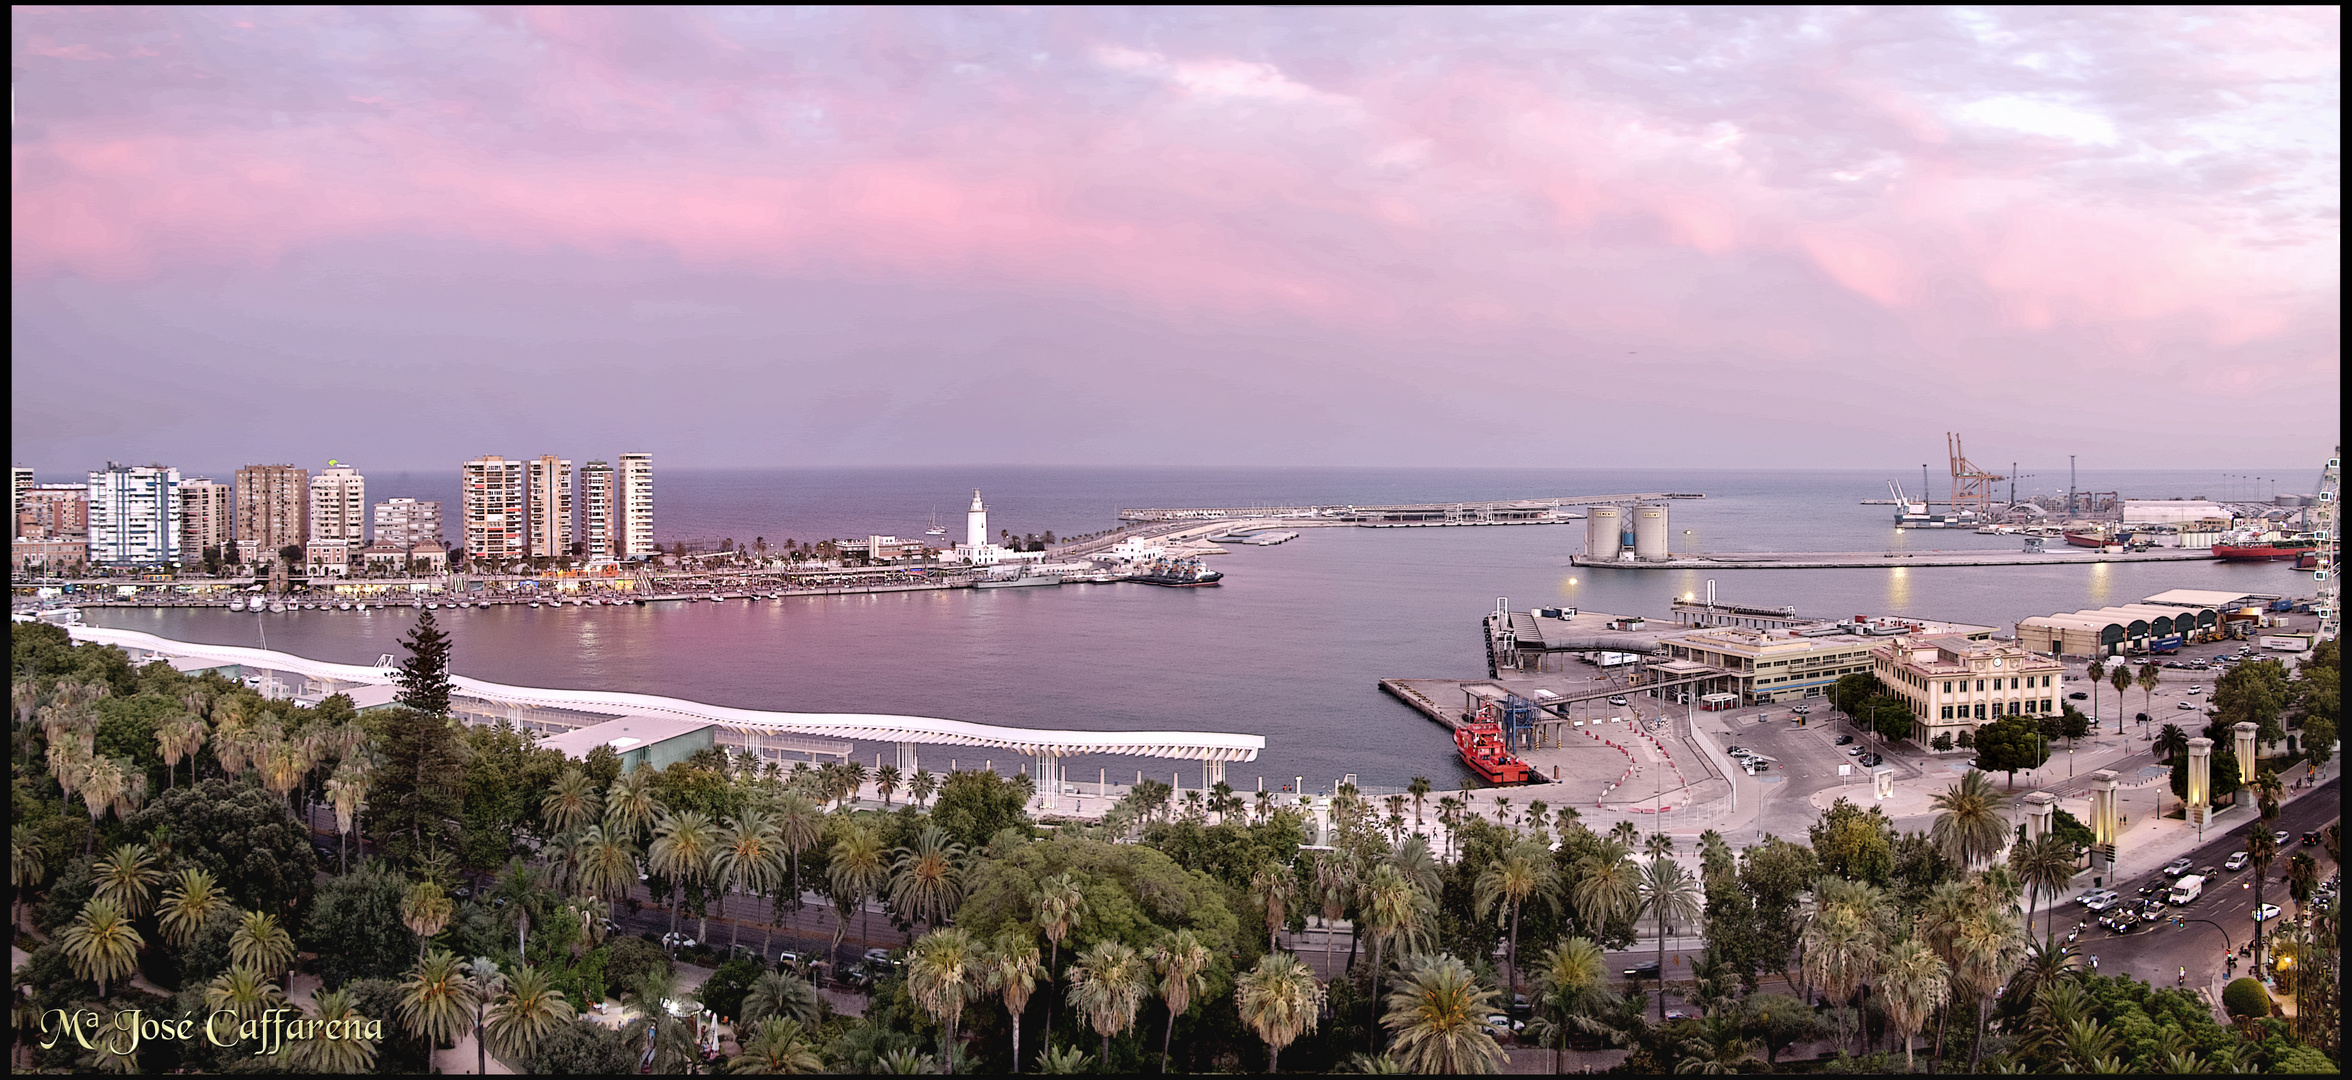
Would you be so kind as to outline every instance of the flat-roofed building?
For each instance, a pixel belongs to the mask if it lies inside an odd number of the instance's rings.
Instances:
[[[160,465],[128,466],[109,462],[104,470],[91,472],[88,479],[89,531],[89,561],[99,566],[165,566],[179,562],[178,470]]]
[[[86,538],[88,530],[89,489],[86,484],[39,485],[27,490],[20,495],[17,534],[28,538]]]
[[[227,548],[234,541],[232,512],[235,488],[206,478],[189,478],[180,483],[181,551],[189,563],[198,562],[207,548]]]
[[[21,466],[12,466],[11,471],[9,519],[12,538],[17,535],[23,509],[23,496],[35,486],[35,472],[31,467]]]
[[[18,572],[36,571],[50,575],[61,574],[88,564],[88,547],[86,535],[53,537],[18,537],[11,544],[11,567]]]
[[[395,498],[375,503],[372,512],[375,544],[405,550],[428,542],[438,544],[443,542],[443,506],[439,501],[408,498]]]
[[[615,515],[616,529],[614,558],[649,557],[655,555],[653,470],[650,453],[624,453],[618,459],[618,483]]]
[[[620,756],[623,773],[642,767],[660,768],[685,760],[700,750],[716,745],[717,724],[712,721],[631,715],[542,737],[539,745],[564,753],[567,757],[584,760],[597,746],[609,746]]]
[[[1904,620],[1900,624],[1859,622],[1862,632],[1845,632],[1826,622],[1796,629],[1732,626],[1697,628],[1665,636],[1658,642],[1665,658],[1706,665],[1724,672],[1722,677],[1704,682],[1696,688],[1703,693],[1735,693],[1748,704],[1785,701],[1827,694],[1841,677],[1874,670],[1874,652],[1889,637],[1867,631],[1882,626],[1899,632],[1953,635],[1966,639],[1990,638],[1993,628],[1966,624]]]
[[[573,533],[573,469],[571,460],[544,455],[526,462],[525,474],[529,555],[543,558],[561,558],[570,556]]]
[[[2222,613],[2229,608],[2145,603],[2030,617],[2016,624],[2017,639],[2028,649],[2063,657],[2110,657],[2147,648],[2151,644],[2176,635],[2184,643],[2206,640],[2222,631]]]
[[[461,481],[463,542],[467,559],[477,563],[494,563],[528,555],[526,487],[523,462],[490,455],[463,463]]]
[[[611,561],[615,558],[617,489],[615,473],[610,464],[600,460],[590,460],[581,468],[580,475],[581,531],[585,558],[592,563]]]
[[[2063,664],[2054,657],[2036,654],[2020,643],[1970,639],[1956,634],[1901,638],[1879,644],[1874,650],[1873,674],[1894,693],[1910,703],[1914,720],[1912,740],[1924,748],[1932,748],[1937,736],[1953,736],[1946,749],[1957,747],[1959,734],[2005,716],[2041,716],[2058,712],[2064,693]]]
[[[307,470],[290,465],[250,465],[239,469],[235,476],[235,537],[245,561],[257,565],[273,560],[284,547],[304,545],[309,539],[310,496]]]
[[[329,467],[310,479],[309,560],[314,572],[344,574],[366,542],[367,508],[364,476],[349,466],[330,460]]]

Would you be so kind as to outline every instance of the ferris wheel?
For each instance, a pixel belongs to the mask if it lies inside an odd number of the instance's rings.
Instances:
[[[2340,445],[2335,455],[2328,459],[2321,475],[2312,525],[2316,563],[2314,609],[2320,612],[2317,641],[2337,638],[2340,626],[2339,599],[2341,526]]]

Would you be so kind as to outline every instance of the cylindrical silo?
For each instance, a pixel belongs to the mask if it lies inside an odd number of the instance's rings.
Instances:
[[[1670,556],[1668,507],[1663,504],[1645,504],[1635,508],[1633,515],[1634,547],[1636,558],[1642,561],[1666,561]]]
[[[1587,552],[1590,559],[1615,560],[1620,552],[1623,517],[1623,508],[1612,506],[1597,506],[1590,509],[1588,516]]]

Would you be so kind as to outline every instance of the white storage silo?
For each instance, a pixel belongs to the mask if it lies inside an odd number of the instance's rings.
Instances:
[[[1641,561],[1664,561],[1670,558],[1668,507],[1663,504],[1645,504],[1635,508],[1633,513],[1634,549],[1636,558]]]
[[[1597,506],[1590,509],[1588,519],[1587,553],[1591,559],[1616,560],[1621,548],[1621,532],[1623,524],[1623,509],[1615,506]]]

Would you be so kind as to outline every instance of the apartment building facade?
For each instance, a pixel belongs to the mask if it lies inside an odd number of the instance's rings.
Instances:
[[[309,480],[310,491],[308,557],[314,572],[345,574],[366,544],[367,509],[364,476],[351,467],[330,460],[329,467]]]
[[[657,553],[654,536],[654,499],[652,459],[650,453],[624,453],[618,459],[618,486],[616,508],[616,558],[650,557]]]
[[[525,463],[528,554],[534,557],[562,558],[570,556],[573,536],[573,470],[571,460],[544,455]]]
[[[426,543],[442,544],[443,508],[439,501],[408,498],[395,498],[373,504],[374,543],[378,547],[388,547],[404,552]]]
[[[463,464],[461,479],[461,514],[465,557],[474,562],[496,562],[526,557],[528,544],[525,462],[492,455],[471,460]]]
[[[290,465],[250,465],[239,469],[235,476],[235,500],[234,529],[241,556],[248,564],[264,565],[285,547],[304,545],[309,541],[310,492],[308,470]]]
[[[88,474],[89,534],[88,551],[91,564],[119,567],[175,565],[179,560],[178,471],[161,465],[130,466],[109,462],[105,469]]]
[[[184,479],[179,486],[180,520],[180,549],[186,562],[193,564],[201,560],[203,552],[209,548],[227,549],[234,542],[233,523],[234,487],[206,478]]]
[[[591,563],[609,562],[615,558],[615,540],[616,476],[609,462],[591,459],[580,469],[580,532],[585,558]]]

